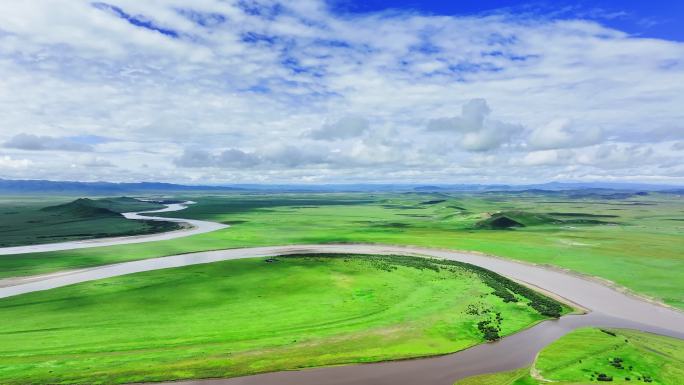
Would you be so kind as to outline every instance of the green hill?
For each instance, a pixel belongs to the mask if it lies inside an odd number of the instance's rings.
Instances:
[[[69,215],[82,218],[115,217],[120,217],[121,214],[100,206],[97,201],[86,198],[80,198],[71,202],[59,205],[44,207],[41,211],[52,213],[54,215]]]
[[[140,201],[134,198],[126,197],[98,199],[81,198],[68,202],[40,208],[37,204],[8,206],[3,214],[3,221],[0,225],[0,247],[15,246],[66,241],[71,240],[146,234],[178,229],[179,225],[174,223],[155,221],[128,220],[120,213],[159,209],[165,206],[158,203]]]
[[[492,214],[491,216],[476,223],[474,227],[477,229],[489,229],[494,230],[509,229],[519,227],[550,225],[590,225],[615,224],[615,222],[604,221],[603,218],[612,218],[616,216],[612,215],[596,215],[580,213],[563,213],[553,212],[548,214],[517,210],[503,211]],[[595,218],[602,218],[601,220]]]
[[[525,225],[505,215],[495,215],[483,220],[476,223],[475,227],[479,229],[488,229],[495,230],[508,229],[516,227],[525,227]]]
[[[549,224],[557,224],[563,222],[548,215],[516,210],[514,211],[504,211],[493,214],[489,217],[480,221],[475,224],[475,228],[480,229],[490,229],[494,230],[507,229],[518,227],[535,226]]]
[[[123,197],[96,199],[80,198],[68,203],[43,208],[42,211],[52,212],[71,213],[78,216],[88,217],[108,215],[129,212],[143,211],[161,209],[165,205],[154,202],[141,201],[135,198]]]

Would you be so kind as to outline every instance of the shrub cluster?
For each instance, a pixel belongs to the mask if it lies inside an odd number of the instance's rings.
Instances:
[[[616,357],[609,361],[609,364],[614,367],[618,369],[624,369],[623,362],[622,358]]]
[[[494,341],[499,339],[500,337],[499,333],[500,329],[496,324],[493,324],[491,320],[483,320],[478,323],[478,330],[482,333],[484,338],[489,341]]]
[[[518,302],[516,295],[522,296],[531,302],[527,304],[542,315],[550,317],[557,318],[561,316],[563,309],[561,304],[554,300],[544,296],[523,285],[517,283],[498,274],[480,267],[472,265],[468,265],[469,268],[477,273],[483,281],[487,285],[494,290],[493,294],[501,298],[506,302]]]

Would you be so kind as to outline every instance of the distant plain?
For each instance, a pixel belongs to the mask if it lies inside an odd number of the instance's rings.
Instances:
[[[387,194],[354,193],[324,194],[238,194],[207,196],[181,196],[199,202],[183,211],[163,214],[167,216],[209,220],[230,224],[230,228],[191,237],[152,243],[0,257],[0,277],[29,275],[195,251],[267,245],[346,242],[400,244],[476,251],[529,262],[549,265],[608,280],[633,291],[679,308],[684,308],[684,206],[679,197],[669,194],[651,193],[647,195],[558,192],[531,193]],[[502,215],[520,225],[500,228]]]

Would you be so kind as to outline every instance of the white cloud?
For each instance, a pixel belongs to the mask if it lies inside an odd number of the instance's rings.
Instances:
[[[337,16],[321,0],[282,2],[275,13],[269,7],[279,2],[264,2],[261,11],[245,10],[245,2],[226,0],[104,1],[115,8],[65,0],[34,3],[0,2],[0,141],[11,161],[27,160],[32,166],[24,169],[0,167],[0,177],[136,180],[153,178],[172,182],[273,181],[516,181],[530,179],[643,176],[670,181],[678,175],[679,145],[669,142],[683,138],[684,43],[640,38],[585,20],[556,20],[532,15],[438,16],[399,12]],[[98,164],[74,158],[76,149],[116,167],[68,167],[72,164]],[[107,142],[83,140],[88,134],[117,139]],[[147,21],[147,28],[126,18]],[[639,156],[648,157],[648,166],[643,165]]]
[[[238,168],[248,168],[258,166],[276,166],[295,167],[316,164],[331,163],[328,152],[323,148],[311,149],[279,144],[280,145],[267,146],[258,153],[244,151],[239,149],[231,148],[216,153],[200,149],[192,148],[185,148],[182,155],[174,160],[175,164],[180,167],[199,168],[204,167],[233,169]]]
[[[569,119],[555,119],[547,124],[532,131],[529,137],[528,143],[531,149],[551,149],[581,147],[596,144],[601,142],[603,138],[603,132],[601,128],[593,126],[581,128]]]
[[[16,159],[9,156],[5,155],[0,157],[0,168],[15,169],[25,169],[29,167],[32,163],[29,159]]]
[[[231,148],[225,150],[217,154],[214,154],[206,150],[191,148],[186,148],[180,157],[176,158],[174,162],[177,166],[184,167],[217,167],[234,168],[251,167],[256,165],[261,162],[260,156],[237,149]]]
[[[180,157],[174,160],[174,162],[177,166],[184,167],[211,167],[216,165],[216,157],[207,151],[205,150],[189,148],[186,148]]]
[[[242,151],[238,149],[227,149],[220,153],[217,159],[217,165],[225,167],[250,167],[255,165],[259,163],[259,157],[253,154]]]
[[[446,131],[469,132],[475,132],[483,129],[485,118],[489,115],[491,111],[485,99],[472,99],[463,105],[461,109],[461,115],[456,117],[435,119],[429,122],[427,129],[431,131]]]
[[[73,151],[86,152],[93,151],[93,147],[92,145],[77,138],[63,137],[40,136],[22,133],[14,136],[3,144],[4,147],[31,151],[55,150],[62,151]]]
[[[571,156],[570,152],[559,150],[544,150],[540,151],[535,151],[525,154],[521,161],[522,164],[528,166],[545,166],[562,164],[567,162]]]
[[[461,115],[449,118],[441,118],[430,120],[427,126],[427,131],[438,132],[453,133],[458,145],[462,148],[469,151],[486,151],[498,148],[502,145],[509,142],[513,136],[522,130],[521,126],[506,123],[495,120],[489,119],[489,115],[491,111],[485,99],[472,99],[462,106]]]
[[[101,168],[116,167],[115,164],[108,160],[100,157],[93,157],[85,160],[82,164],[83,166],[91,168]]]
[[[354,138],[363,135],[369,128],[369,123],[367,119],[359,116],[345,116],[333,123],[327,123],[318,129],[313,130],[308,134],[312,139],[319,140],[334,140]]]
[[[655,157],[655,151],[650,145],[637,145],[615,144],[612,143],[591,148],[577,155],[577,163],[605,169],[626,168],[637,166],[642,167],[651,164],[654,162],[661,163],[664,159]]]

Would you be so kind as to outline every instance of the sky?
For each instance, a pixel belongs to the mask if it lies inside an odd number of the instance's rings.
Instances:
[[[526,183],[557,181],[684,183],[684,2],[609,0],[581,1],[412,1],[290,0],[286,2],[239,0],[108,0],[104,1],[48,0],[37,2],[0,2],[0,178],[97,181],[156,181],[199,184],[266,183]]]

